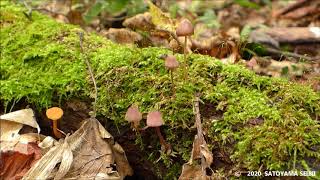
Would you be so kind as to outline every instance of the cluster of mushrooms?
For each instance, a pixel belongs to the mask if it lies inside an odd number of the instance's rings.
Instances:
[[[148,127],[152,127],[155,128],[156,133],[159,138],[162,149],[164,148],[167,152],[171,151],[171,146],[165,140],[161,133],[160,128],[164,123],[161,112],[159,111],[152,111],[147,114],[146,127],[139,129],[139,125],[141,120],[142,120],[142,114],[139,110],[138,106],[134,104],[128,108],[128,109],[126,113],[125,118],[128,122],[130,122],[133,129],[138,130],[144,130],[148,128]],[[179,37],[184,37],[184,74],[185,80],[187,77],[187,42],[187,37],[192,35],[194,34],[194,30],[193,26],[189,20],[185,19],[181,21],[176,30],[176,35]],[[179,63],[174,55],[167,55],[163,58],[165,58],[165,66],[170,72],[172,87],[174,89],[173,72],[179,67]]]
[[[128,109],[125,116],[125,119],[132,124],[132,127],[136,130],[144,130],[150,127],[155,128],[156,133],[159,138],[162,149],[166,149],[164,150],[169,151],[171,150],[171,146],[167,143],[161,133],[160,128],[164,123],[163,121],[161,112],[157,111],[152,111],[147,114],[146,127],[139,129],[139,125],[141,120],[142,120],[142,114],[139,110],[138,106],[136,105],[131,105]]]
[[[167,150],[171,150],[171,146],[167,143],[161,133],[160,128],[164,123],[161,112],[159,111],[152,111],[147,114],[147,118],[146,122],[147,126],[141,129],[140,130],[144,130],[150,127],[156,128],[155,129],[160,141],[161,146]],[[189,20],[185,19],[181,21],[176,30],[176,35],[179,37],[184,37],[184,43],[183,47],[184,51],[184,77],[187,78],[187,40],[188,36],[194,35],[194,30],[193,26]],[[53,133],[55,137],[60,138],[63,136],[63,132],[58,129],[59,121],[63,114],[63,110],[58,107],[51,107],[46,112],[48,119],[52,120],[53,125]],[[142,119],[142,114],[139,110],[138,105],[131,105],[126,112],[125,119],[132,124],[132,126],[135,130],[139,130],[139,127],[140,122]],[[171,78],[172,87],[174,91],[173,72],[179,67],[179,63],[174,55],[167,55],[165,58],[165,67],[169,70]]]

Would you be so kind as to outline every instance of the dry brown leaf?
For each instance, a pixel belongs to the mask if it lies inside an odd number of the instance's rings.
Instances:
[[[36,161],[40,159],[41,155],[41,151],[39,147],[38,147],[36,143],[30,143],[26,144],[22,143],[19,143],[15,146],[13,151],[5,151],[7,152],[1,151],[0,159],[1,158],[0,162],[1,166],[0,171],[0,177],[4,179],[9,180],[21,179],[24,175]],[[3,142],[0,143],[3,145]]]
[[[204,144],[200,146],[200,151],[202,155],[205,159],[206,167],[210,167],[210,166],[213,162],[213,157],[212,153],[208,148],[206,143],[204,141]]]
[[[206,180],[211,178],[203,175],[202,168],[200,165],[191,165],[187,163],[185,164],[184,164],[182,168],[182,172],[179,178],[179,180]]]
[[[128,29],[122,28],[123,29],[110,28],[108,31],[103,33],[103,35],[107,37],[109,39],[115,42],[122,44],[133,44],[137,42],[142,40],[142,36],[139,34],[135,32]]]
[[[155,29],[155,25],[152,22],[152,18],[150,13],[148,12],[146,12],[142,14],[138,14],[132,17],[128,18],[123,22],[123,26],[124,26],[131,29],[136,30],[148,31],[153,30]]]
[[[119,144],[115,143],[110,133],[106,131],[100,123],[95,118],[91,118],[84,121],[84,124],[73,134],[54,146],[38,161],[36,165],[32,167],[24,179],[32,179],[36,177],[38,178],[45,179],[49,177],[54,177],[54,179],[123,179],[124,177],[133,173],[125,155],[125,153]],[[61,162],[59,169],[56,165]]]
[[[191,157],[189,160],[189,163],[192,164],[193,164],[193,161],[197,159],[201,159],[200,148],[200,143],[199,139],[197,135],[196,134],[193,142],[193,146],[192,150]]]
[[[20,129],[23,127],[23,124],[15,122],[9,121],[5,121],[1,119],[0,122],[0,137],[1,141],[18,141],[20,135],[19,134]]]
[[[19,123],[23,125],[27,125],[32,127],[37,128],[39,134],[40,130],[40,128],[35,119],[34,114],[32,109],[23,109],[21,110],[20,110],[8,113],[0,116],[0,121],[9,121]],[[7,129],[0,129],[3,130],[0,132],[5,133],[2,131],[7,131],[5,130]]]
[[[188,162],[183,165],[182,172],[179,178],[180,179],[182,180],[187,179],[210,179],[210,176],[206,175],[206,173],[205,169],[208,168],[210,169],[210,166],[213,162],[213,156],[209,149],[208,148],[206,143],[205,140],[201,146],[200,141],[197,135],[195,135],[195,139],[194,139],[192,151],[191,156]],[[202,156],[204,157],[204,166],[200,165],[195,161],[197,160],[201,160]]]

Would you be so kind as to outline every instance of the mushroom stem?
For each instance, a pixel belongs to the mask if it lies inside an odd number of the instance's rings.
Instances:
[[[165,147],[165,151],[170,151],[171,150],[171,146],[167,143],[166,142],[164,138],[161,133],[160,128],[161,127],[155,127],[155,132],[156,130],[157,135],[159,138],[161,146]]]
[[[61,138],[62,136],[62,135],[58,130],[58,120],[54,121],[53,122],[53,134],[56,136],[54,137]]]
[[[187,36],[185,36],[184,47],[184,77],[186,81],[187,78]]]
[[[171,86],[173,94],[175,94],[175,89],[173,76],[173,72],[174,71],[170,70],[171,82],[172,83]]]
[[[138,121],[134,121],[134,123],[133,121],[131,125],[132,127],[133,128],[136,130],[138,129],[140,122]]]

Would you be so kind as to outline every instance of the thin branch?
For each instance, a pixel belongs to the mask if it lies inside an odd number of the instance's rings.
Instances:
[[[86,64],[91,78],[93,82],[95,91],[94,101],[93,114],[93,115],[91,116],[96,117],[96,110],[97,98],[97,94],[98,94],[96,81],[91,67],[90,63],[86,54],[84,51],[83,46],[83,32],[81,32],[79,33],[80,45],[80,49],[82,54],[83,54],[85,61]]]
[[[266,48],[266,51],[269,53],[276,55],[283,55],[289,57],[297,58],[299,59],[303,59],[309,61],[315,61],[319,60],[319,57],[309,57],[302,55],[291,52],[286,52],[272,48]]]
[[[279,10],[275,15],[277,17],[281,15],[285,14],[302,6],[308,2],[310,1],[308,0],[298,0],[298,1]]]

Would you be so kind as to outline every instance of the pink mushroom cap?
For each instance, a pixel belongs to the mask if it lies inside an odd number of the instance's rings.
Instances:
[[[194,28],[191,22],[187,19],[183,19],[179,24],[176,30],[176,35],[179,36],[190,36],[194,34]]]
[[[178,68],[179,64],[180,63],[176,60],[175,56],[171,55],[168,55],[165,60],[165,67],[171,70],[173,70],[177,68]]]
[[[126,113],[125,118],[128,122],[138,122],[142,119],[142,115],[139,111],[138,106],[132,105],[133,106],[129,107]]]
[[[161,112],[157,111],[151,111],[153,112],[149,112],[147,116],[147,126],[152,127],[159,127],[163,125],[164,123],[163,121]]]

